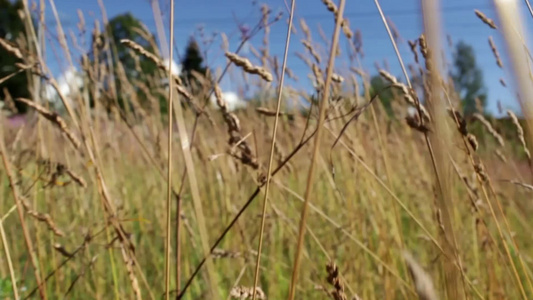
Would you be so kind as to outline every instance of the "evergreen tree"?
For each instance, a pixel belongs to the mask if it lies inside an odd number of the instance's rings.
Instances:
[[[17,38],[24,34],[24,25],[18,14],[18,11],[24,8],[21,0],[13,2],[8,0],[0,0],[0,38],[4,39],[15,44]],[[0,100],[3,101],[6,97],[6,91],[14,99],[18,97],[30,98],[31,96],[28,84],[28,76],[27,72],[22,72],[1,83],[0,84]],[[19,70],[15,65],[18,61],[16,57],[9,53],[2,47],[0,47],[0,78],[4,78]],[[19,112],[25,112],[27,107],[20,102],[15,102],[16,107]]]
[[[192,75],[192,71],[195,71],[205,76],[207,73],[207,68],[203,64],[203,58],[200,52],[200,49],[198,44],[194,38],[190,38],[185,51],[185,54],[181,62],[182,66],[182,78],[185,82],[190,83],[194,83],[194,76]]]
[[[477,97],[485,108],[486,104],[486,89],[483,80],[483,74],[481,70],[477,65],[475,54],[473,48],[469,45],[462,41],[460,41],[455,48],[453,70],[451,76],[454,82],[455,87],[461,98],[463,106],[463,112],[466,117],[478,111],[476,104],[476,99]]]

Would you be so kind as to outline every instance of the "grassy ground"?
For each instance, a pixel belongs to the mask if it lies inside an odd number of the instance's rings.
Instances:
[[[136,298],[161,299],[166,289],[165,264],[170,264],[170,296],[176,297],[177,282],[187,289],[182,299],[224,299],[253,285],[259,239],[263,232],[258,285],[269,299],[283,299],[289,294],[297,249],[301,249],[301,262],[295,288],[296,299],[432,299],[456,299],[516,299],[532,297],[531,270],[531,185],[531,169],[517,130],[503,136],[501,144],[477,118],[464,123],[460,114],[445,114],[444,126],[438,126],[435,110],[428,105],[432,118],[424,120],[423,107],[405,85],[386,76],[394,91],[393,115],[387,114],[379,98],[359,91],[368,91],[368,74],[354,73],[342,83],[334,80],[329,88],[333,97],[322,97],[325,86],[318,86],[318,100],[327,101],[320,140],[315,139],[320,117],[317,105],[306,114],[283,103],[273,153],[273,169],[265,215],[262,210],[276,108],[275,99],[261,99],[261,110],[251,106],[235,112],[226,111],[221,98],[217,108],[202,105],[216,87],[206,79],[193,89],[182,82],[173,98],[175,116],[180,120],[180,108],[189,138],[194,177],[184,169],[186,164],[182,151],[183,133],[172,130],[172,162],[169,167],[167,115],[160,116],[158,97],[169,92],[161,85],[147,91],[147,103],[139,103],[134,88],[141,83],[122,84],[122,94],[132,98],[130,110],[121,108],[107,91],[99,90],[98,83],[106,80],[105,74],[99,74],[84,87],[83,92],[66,102],[73,106],[59,119],[43,106],[31,110],[23,127],[3,128],[0,210],[2,214],[2,254],[0,258],[0,297],[15,298],[11,283],[14,276],[19,298],[78,299],[123,299]],[[420,65],[427,79],[425,98],[436,88],[430,79],[430,59],[421,53]],[[171,213],[171,258],[165,259],[166,219]],[[307,199],[308,210],[302,247],[298,247],[302,210]],[[215,249],[188,287],[187,282],[204,257],[205,245]],[[249,75],[249,84],[262,88],[276,88],[277,78],[269,85],[256,75]],[[313,63],[309,54],[310,72],[322,80],[326,66]],[[443,86],[449,96],[446,106],[459,107],[453,88]],[[168,169],[171,173],[171,208],[166,207]],[[176,243],[178,198],[181,211],[179,230],[179,264]],[[98,65],[86,64],[83,71],[89,76],[97,74]],[[85,105],[90,97],[103,100],[90,108]],[[231,76],[241,76],[242,68],[231,67]],[[182,107],[179,101],[187,98],[186,91],[196,91]],[[309,169],[314,163],[316,171],[309,184]],[[502,123],[492,122],[496,132],[502,132]],[[407,114],[408,106],[418,108],[414,115]],[[439,130],[449,130],[449,139]],[[43,76],[33,68],[35,78]],[[230,229],[219,239],[230,223]]]

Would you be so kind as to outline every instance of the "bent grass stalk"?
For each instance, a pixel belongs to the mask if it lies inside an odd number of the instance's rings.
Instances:
[[[256,262],[253,287],[252,300],[256,300],[256,290],[259,279],[259,273],[263,241],[263,236],[264,232],[268,199],[268,194],[270,186],[272,168],[273,164],[274,153],[281,105],[283,87],[285,75],[285,69],[287,64],[287,60],[289,48],[293,21],[295,4],[296,0],[291,0],[291,8],[287,30],[287,34],[285,43],[285,47],[282,67],[278,90],[278,96],[276,108],[274,126],[272,134],[272,139],[268,165],[267,175],[263,203],[259,236],[259,240],[257,253],[258,253]]]
[[[309,168],[304,199],[305,199],[301,213],[297,245],[291,279],[288,299],[293,300],[295,296],[300,260],[300,256],[302,251],[305,232],[307,214],[314,178],[314,171],[319,149],[324,121],[329,99],[328,100],[334,65],[335,57],[337,50],[341,24],[344,17],[345,0],[340,0],[339,8],[337,13],[334,31],[331,45],[324,89],[320,105],[320,113],[317,125],[317,133],[315,138],[313,151],[311,160],[311,164]]]
[[[170,299],[170,264],[171,242],[171,222],[172,190],[172,163],[173,119],[173,99],[174,83],[172,71],[173,52],[174,26],[174,0],[170,0],[170,21],[169,25],[170,35],[170,40],[168,76],[169,85],[168,120],[168,142],[167,173],[167,187],[166,210],[166,223],[165,256],[165,298],[166,300]],[[183,124],[183,121],[180,125],[180,128]]]

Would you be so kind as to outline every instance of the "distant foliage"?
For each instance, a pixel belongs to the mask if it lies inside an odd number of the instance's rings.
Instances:
[[[483,74],[476,61],[476,57],[472,46],[469,45],[462,41],[457,43],[454,55],[453,69],[451,74],[455,87],[458,92],[462,102],[464,115],[469,116],[476,112],[483,113],[483,111],[479,111],[480,107],[476,103],[476,97],[483,108],[486,106],[486,101],[487,97],[486,90],[483,79]]]
[[[4,39],[15,44],[19,37],[23,37],[24,33],[24,25],[19,16],[18,11],[23,9],[22,1],[18,1],[0,0],[0,38]],[[7,97],[15,98],[20,97],[30,98],[30,92],[28,88],[28,75],[24,72],[22,72],[0,84],[0,100],[2,101]],[[10,54],[2,47],[0,47],[0,78],[4,78],[12,74],[19,69],[15,67],[15,63],[19,61],[16,57]],[[16,107],[19,112],[26,112],[26,107],[21,102],[15,102]]]

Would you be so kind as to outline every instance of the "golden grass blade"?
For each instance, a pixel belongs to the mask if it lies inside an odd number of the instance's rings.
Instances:
[[[4,250],[4,254],[5,262],[6,260],[8,266],[13,293],[15,300],[19,300],[20,298],[18,292],[17,282],[13,266],[13,264],[6,235],[4,228],[4,218],[0,219],[0,235],[1,237]]]
[[[169,87],[168,116],[168,142],[167,173],[167,187],[166,210],[165,255],[165,299],[170,300],[170,271],[171,235],[171,219],[172,197],[172,158],[173,154],[172,150],[173,132],[173,93],[174,89],[172,69],[173,47],[172,47],[174,40],[174,0],[170,0],[170,19],[169,28],[170,34],[169,61],[168,73]],[[183,122],[178,126],[183,126]]]
[[[455,299],[463,297],[466,292],[464,285],[464,277],[453,221],[454,211],[449,180],[449,164],[448,155],[451,142],[449,128],[447,121],[445,105],[442,96],[444,90],[441,84],[441,31],[441,21],[438,0],[421,1],[424,27],[424,35],[427,41],[426,69],[429,73],[429,83],[430,99],[427,99],[432,117],[434,130],[426,138],[428,148],[430,152],[435,175],[435,185],[437,189],[437,209],[441,212],[443,231],[441,235],[443,248],[448,261],[442,263],[446,280],[446,289],[448,297]],[[459,269],[454,265],[458,263]]]
[[[341,24],[343,21],[344,16],[345,0],[340,0],[339,6],[336,19],[329,57],[324,89],[319,109],[320,111],[319,119],[317,125],[317,133],[314,142],[314,146],[312,154],[311,163],[309,168],[304,199],[305,199],[301,213],[297,245],[293,268],[292,272],[291,281],[288,299],[293,300],[295,296],[300,260],[304,239],[306,224],[307,213],[314,179],[314,174],[315,166],[318,155],[322,132],[327,108],[329,100],[328,98],[332,79],[335,57],[337,50]]]
[[[266,215],[267,211],[268,197],[272,172],[275,147],[279,119],[282,99],[282,95],[285,76],[285,71],[287,63],[287,59],[289,52],[289,48],[293,22],[294,12],[296,1],[292,0],[287,31],[281,74],[278,89],[278,95],[276,107],[274,114],[275,117],[271,143],[265,188],[264,195],[261,222],[259,235],[259,239],[254,277],[252,300],[255,300],[257,296],[257,288],[259,280],[259,274],[263,241],[263,237],[265,226]]]
[[[416,261],[409,252],[404,251],[403,256],[409,268],[409,272],[415,283],[416,290],[420,300],[438,300],[437,294],[433,285],[433,283],[430,277]]]
[[[33,242],[28,230],[27,225],[24,218],[24,210],[19,193],[15,179],[12,169],[11,163],[9,161],[4,142],[4,136],[3,131],[4,130],[0,129],[0,154],[3,163],[4,169],[7,175],[7,178],[11,187],[11,192],[15,203],[17,207],[17,211],[19,219],[23,233],[23,238],[25,242],[26,248],[30,257],[30,262],[33,268],[35,279],[39,288],[39,292],[40,298],[44,300],[47,299],[45,289],[45,287],[41,285],[42,279],[38,268],[39,264],[35,255]],[[3,243],[5,244],[7,248],[7,244]]]

